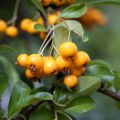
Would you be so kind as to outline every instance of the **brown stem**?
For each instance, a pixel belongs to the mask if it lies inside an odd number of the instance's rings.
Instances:
[[[97,91],[112,98],[118,101],[120,101],[120,95],[118,95],[118,93],[112,91],[107,89],[100,89]]]
[[[97,91],[105,95],[110,97],[115,100],[120,101],[120,94],[118,94],[118,93],[106,88],[106,84],[107,83],[103,82],[102,81],[101,88]]]

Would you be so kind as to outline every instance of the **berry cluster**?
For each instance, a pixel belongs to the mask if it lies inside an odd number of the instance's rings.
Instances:
[[[59,6],[71,4],[75,2],[77,0],[41,0],[41,1],[43,5],[44,6],[48,6],[52,4],[57,5],[55,6]]]
[[[7,24],[4,20],[0,20],[0,32],[2,33],[6,33],[7,36],[12,37],[16,37],[18,34],[18,29],[14,26],[10,25],[12,26],[7,26]]]
[[[86,14],[79,18],[78,18],[81,23],[85,26],[90,27],[94,25],[100,25],[101,26],[106,25],[107,21],[107,19],[105,15],[99,10],[95,8],[91,7],[89,7],[87,12],[86,13]]]
[[[21,21],[20,26],[21,29],[26,32],[30,34],[38,34],[42,40],[44,40],[47,34],[47,32],[39,31],[41,32],[36,31],[34,28],[35,25],[38,24],[45,25],[44,20],[43,21],[42,17],[40,17],[36,20],[34,20],[34,21],[29,18],[25,18]],[[50,25],[50,26],[54,24],[58,23],[57,18],[59,14],[59,11],[58,11],[53,14],[48,14],[48,25]]]
[[[82,75],[85,71],[85,65],[87,65],[90,61],[90,59],[87,53],[83,51],[78,51],[77,46],[72,42],[63,42],[59,47],[59,52],[60,54],[56,59],[52,56],[46,56],[42,57],[38,54],[32,54],[28,56],[27,54],[22,54],[18,56],[17,60],[17,64],[22,67],[25,68],[26,68],[26,77],[30,78],[31,79],[37,78],[38,79],[44,76],[49,75],[56,75],[54,74],[59,73],[65,70],[68,70],[70,74],[64,77],[64,84],[69,87],[71,88],[75,86],[76,85],[78,81],[77,77]]]

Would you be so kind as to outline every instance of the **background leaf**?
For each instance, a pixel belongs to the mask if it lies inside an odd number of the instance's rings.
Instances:
[[[15,52],[16,50],[14,48],[10,47],[7,45],[0,45],[0,52],[7,52],[5,51],[10,52]]]

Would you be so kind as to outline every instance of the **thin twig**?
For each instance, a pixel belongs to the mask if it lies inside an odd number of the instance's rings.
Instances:
[[[15,23],[17,19],[17,15],[19,6],[20,0],[17,0],[15,4],[14,10],[13,13],[12,19],[11,19],[7,22],[8,26],[10,24],[15,25]]]

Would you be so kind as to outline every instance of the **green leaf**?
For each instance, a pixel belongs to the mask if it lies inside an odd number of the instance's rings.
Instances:
[[[79,82],[76,88],[76,94],[73,96],[82,95],[88,95],[95,91],[101,87],[101,80],[99,78],[90,76],[82,76],[78,78],[79,80]]]
[[[0,45],[0,52],[15,52],[16,50],[15,49],[10,47],[6,45]]]
[[[35,5],[38,10],[40,10],[43,15],[47,18],[47,15],[40,1],[41,0],[31,0],[34,5]]]
[[[75,33],[78,37],[83,39],[84,33],[83,27],[82,26],[78,21],[74,20],[67,20],[63,22],[67,25],[66,27],[68,28],[69,27],[70,30]]]
[[[47,108],[43,106],[39,106],[39,108],[38,108],[30,114],[30,119],[28,120],[53,120],[53,115],[52,111]]]
[[[4,57],[2,56],[0,56],[0,62],[2,65],[6,74],[8,77],[9,81],[11,84],[12,85],[16,84],[16,81],[17,83],[20,79],[20,78],[17,72],[10,62]]]
[[[68,101],[68,97],[69,93],[67,89],[64,87],[57,87],[54,92],[53,97],[53,101],[56,105],[61,106],[65,106],[66,105]]]
[[[109,81],[108,82],[110,86],[113,84],[113,81],[115,78],[114,74],[109,64],[106,63],[102,61],[92,61],[88,66],[86,70],[85,76],[86,75],[98,77],[103,80]]]
[[[18,81],[14,86],[12,90],[12,91],[9,103],[8,110],[8,115],[7,115],[9,119],[13,118],[21,109],[22,104],[25,104],[23,103],[21,101],[28,95],[29,95],[31,91],[30,88],[27,86],[28,85],[21,81]],[[21,106],[20,104],[18,107],[18,104],[21,102]]]
[[[72,118],[70,118],[70,116],[65,113],[61,112],[59,112],[57,113],[58,117],[58,120],[72,120]]]
[[[46,33],[47,30],[45,26],[44,25],[36,24],[34,27],[35,30],[38,31],[45,31]]]
[[[4,119],[3,118],[3,112],[0,108],[0,120]]]
[[[0,84],[1,82],[0,87],[0,98],[1,98],[8,84],[8,77],[7,79],[6,75],[2,75],[4,74],[0,75]]]
[[[94,0],[93,2],[93,0],[89,2],[84,3],[87,5],[91,5],[89,6],[93,5],[91,6],[102,5],[107,5],[111,4],[120,5],[120,1],[118,0],[95,0],[97,1]]]
[[[63,10],[59,16],[59,17],[68,18],[76,18],[80,17],[86,13],[87,11],[87,6],[85,4],[77,3],[75,4],[74,4],[70,6],[69,6]]]
[[[61,24],[56,25],[54,32],[53,43],[58,50],[60,44],[68,40],[69,32],[68,27],[67,29],[64,23],[59,23]],[[54,54],[54,57],[57,57],[58,55],[58,54],[55,50],[53,54]]]
[[[95,104],[93,100],[89,97],[86,97],[81,96],[77,97],[75,99],[71,100],[71,103],[70,101],[66,107],[65,107],[64,111],[70,114],[75,114],[73,113],[78,114],[82,113],[92,110],[95,106]]]
[[[114,84],[114,88],[115,86],[116,91],[120,91],[120,73],[116,72],[118,73],[114,73],[115,77]]]

